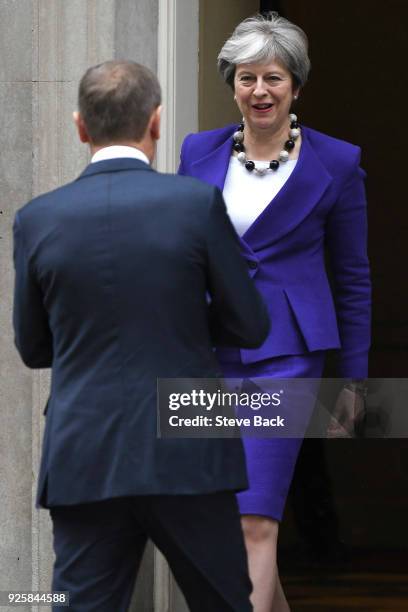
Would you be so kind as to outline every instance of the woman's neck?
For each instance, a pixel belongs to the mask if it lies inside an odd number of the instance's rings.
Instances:
[[[269,161],[273,159],[277,159],[280,152],[283,148],[285,143],[289,137],[290,124],[289,119],[279,128],[274,130],[268,129],[254,129],[245,123],[244,134],[244,141],[245,151],[248,159],[259,161]],[[290,158],[296,158],[297,156],[300,139],[297,139],[295,148],[291,152]]]

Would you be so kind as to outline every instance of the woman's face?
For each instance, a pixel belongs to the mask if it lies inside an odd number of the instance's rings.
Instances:
[[[275,131],[287,124],[288,116],[294,95],[298,94],[298,90],[294,88],[291,74],[280,61],[272,61],[266,64],[238,64],[236,67],[234,81],[235,99],[247,125],[254,129],[266,129],[271,128]]]

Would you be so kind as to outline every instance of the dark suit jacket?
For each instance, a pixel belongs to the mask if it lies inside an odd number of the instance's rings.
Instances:
[[[367,227],[364,173],[359,166],[360,148],[302,126],[302,142],[298,162],[292,175],[272,201],[242,236],[241,249],[246,258],[256,285],[267,303],[271,321],[271,329],[267,339],[260,348],[253,350],[241,350],[242,363],[252,363],[272,357],[329,349],[339,349],[339,376],[361,378],[367,376],[368,354],[370,343],[370,280],[367,253]],[[237,126],[235,126],[189,135],[183,143],[179,173],[198,178],[223,189],[232,149],[232,135]],[[325,265],[325,246],[329,252],[333,276],[334,296],[329,285]]]
[[[117,159],[91,164],[75,182],[34,199],[18,212],[15,219],[15,263],[16,273],[14,319],[16,345],[26,365],[33,368],[52,367],[52,383],[45,429],[38,495],[39,504],[47,506],[82,503],[120,496],[147,494],[197,494],[246,487],[246,477],[240,440],[203,439],[163,440],[156,437],[156,377],[214,377],[219,371],[212,347],[214,341],[226,341],[238,346],[255,347],[262,343],[268,331],[268,315],[251,281],[219,190],[190,178],[159,174],[138,159]]]

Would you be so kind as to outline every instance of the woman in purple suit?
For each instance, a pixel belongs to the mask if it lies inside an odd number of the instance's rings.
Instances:
[[[247,260],[250,273],[268,305],[271,319],[271,333],[260,349],[242,351],[218,346],[218,355],[226,377],[300,377],[320,378],[326,349],[338,349],[338,376],[359,380],[366,377],[370,334],[370,285],[366,243],[366,207],[363,171],[359,168],[360,152],[358,147],[300,125],[291,108],[306,81],[310,67],[306,36],[300,28],[275,13],[244,20],[225,43],[218,57],[218,70],[232,89],[243,120],[241,124],[187,136],[182,147],[180,173],[193,176],[218,186],[223,192],[229,215],[240,237],[243,255]],[[245,441],[250,488],[238,496],[253,585],[253,604],[256,612],[281,612],[289,610],[279,579],[276,558],[278,528],[301,442],[297,439],[249,439]],[[325,246],[329,252],[333,282],[332,295],[325,268]],[[359,394],[360,387],[348,385],[348,395]]]

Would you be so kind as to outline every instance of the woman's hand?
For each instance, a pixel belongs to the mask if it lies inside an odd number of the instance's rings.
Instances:
[[[352,383],[345,386],[339,394],[327,430],[327,438],[353,438],[356,434],[356,426],[361,420],[365,413],[365,399],[364,394],[359,387],[355,386]]]

